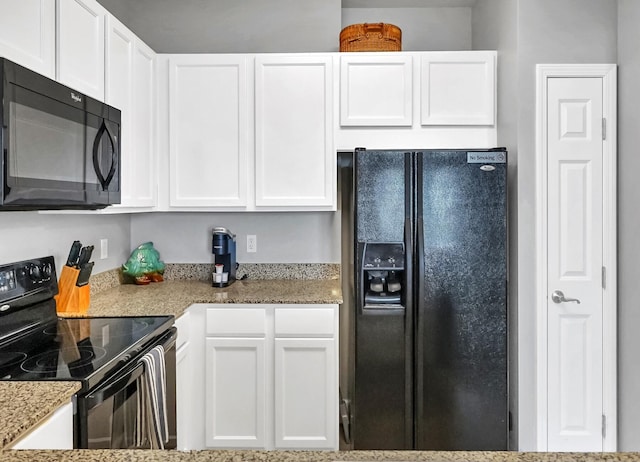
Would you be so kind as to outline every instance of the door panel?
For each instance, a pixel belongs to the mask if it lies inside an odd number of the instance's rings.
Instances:
[[[206,447],[262,448],[266,447],[265,432],[265,415],[266,409],[265,398],[265,339],[239,338],[206,338],[206,394],[205,398],[206,414]]]
[[[170,133],[169,161],[170,171],[170,193],[169,202],[171,207],[242,207],[246,205],[246,193],[248,145],[247,57],[239,55],[184,55],[171,57],[169,83],[170,105],[169,117]]]
[[[367,314],[363,311],[365,287],[361,276],[364,245],[368,242],[404,242],[404,226],[408,200],[405,195],[408,188],[406,172],[410,164],[410,157],[402,151],[356,151],[355,157],[356,255],[356,295],[355,382],[353,405],[353,431],[354,449],[412,449],[412,398],[411,394],[412,360],[410,350],[407,345],[411,338],[412,326],[407,323],[411,318],[402,311],[388,311],[384,315]]]
[[[275,404],[274,408],[275,428],[275,449],[316,448],[334,449],[336,445],[337,425],[336,414],[337,398],[335,390],[335,343],[334,339],[314,338],[275,338]]]
[[[416,450],[506,450],[508,433],[507,348],[507,315],[506,292],[507,269],[506,204],[506,163],[502,152],[502,163],[469,163],[467,152],[461,151],[422,153],[422,161],[418,163],[422,178],[418,180],[418,230],[417,245],[420,261],[415,263],[421,270],[421,279],[417,281],[418,290],[417,323]]]
[[[603,190],[602,175],[602,159],[603,147],[602,134],[602,78],[549,78],[548,83],[548,110],[547,129],[548,151],[548,285],[547,304],[548,336],[548,451],[599,451],[603,450],[602,429],[603,400],[602,395],[603,346],[602,341],[603,319],[602,315],[603,293],[601,275],[603,260],[602,229]],[[553,302],[551,293],[561,290],[565,297],[580,300]]]

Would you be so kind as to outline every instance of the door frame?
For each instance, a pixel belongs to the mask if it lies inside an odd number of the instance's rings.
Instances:
[[[548,322],[546,309],[548,289],[547,272],[547,211],[548,162],[547,137],[547,79],[561,77],[597,77],[603,79],[603,116],[606,120],[606,138],[603,143],[603,265],[606,269],[606,287],[603,294],[603,413],[606,418],[606,430],[603,440],[603,451],[616,451],[617,445],[617,247],[617,69],[615,64],[537,64],[536,69],[536,242],[536,366],[536,438],[538,451],[547,451],[547,386]]]

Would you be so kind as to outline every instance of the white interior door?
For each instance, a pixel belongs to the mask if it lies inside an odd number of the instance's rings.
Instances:
[[[603,79],[598,77],[576,78],[559,77],[548,79],[547,114],[548,184],[547,235],[547,296],[546,300],[548,341],[547,360],[547,412],[548,418],[547,451],[603,451],[603,151]]]

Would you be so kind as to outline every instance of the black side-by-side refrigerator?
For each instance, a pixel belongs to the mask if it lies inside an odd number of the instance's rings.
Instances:
[[[343,278],[346,311],[341,313],[341,412],[345,447],[356,449],[508,450],[509,425],[508,396],[507,270],[507,152],[502,147],[490,150],[356,150],[341,169]]]

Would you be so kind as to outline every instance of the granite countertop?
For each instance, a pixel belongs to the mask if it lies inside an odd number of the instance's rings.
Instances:
[[[91,462],[98,460],[102,462],[154,462],[158,461],[175,462],[189,461],[194,462],[325,462],[351,461],[372,462],[392,461],[473,462],[489,461],[494,462],[593,462],[598,461],[617,462],[640,461],[640,453],[528,453],[506,452],[466,452],[462,451],[450,452],[408,451],[360,451],[338,452],[303,451],[253,451],[219,450],[185,452],[150,450],[74,450],[70,451],[5,451],[0,454],[0,461],[30,461]]]
[[[80,389],[80,382],[32,382],[0,381],[0,447],[4,448],[11,443],[15,442],[21,435],[37,425],[62,405],[68,402],[73,395]]]
[[[88,316],[127,316],[172,315],[178,317],[193,303],[226,303],[249,304],[253,303],[268,304],[286,303],[299,304],[316,304],[320,303],[335,304],[343,303],[339,279],[292,280],[288,279],[267,279],[263,280],[239,280],[225,288],[214,288],[206,281],[172,280],[146,285],[123,284],[102,291],[92,297]]]

